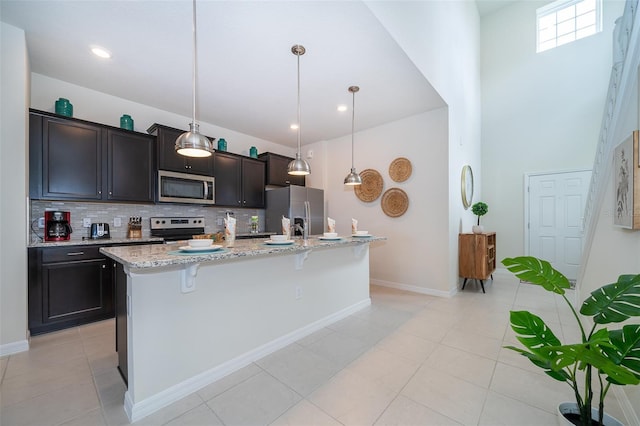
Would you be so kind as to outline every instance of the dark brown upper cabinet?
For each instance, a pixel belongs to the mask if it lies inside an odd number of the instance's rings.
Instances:
[[[267,152],[266,152],[259,155],[258,157],[266,163],[266,185],[275,186],[285,186],[294,185],[305,186],[305,176],[297,176],[289,175],[287,172],[288,164],[294,159],[283,155]]]
[[[153,202],[155,175],[154,163],[155,137],[148,135],[39,111],[30,110],[29,160],[30,164],[30,198],[37,199],[64,200]]]
[[[158,150],[157,161],[157,169],[178,172],[200,175],[213,176],[213,156],[200,158],[183,156],[175,152],[175,140],[186,131],[162,125],[155,123],[148,129],[148,133],[155,135],[157,138],[157,146]]]

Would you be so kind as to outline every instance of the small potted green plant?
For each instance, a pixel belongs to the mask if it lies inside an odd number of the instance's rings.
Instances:
[[[597,288],[582,304],[579,313],[592,318],[593,326],[584,323],[565,294],[565,289],[570,288],[569,280],[561,273],[553,268],[549,262],[533,257],[504,258],[503,265],[520,279],[542,287],[561,296],[570,308],[580,330],[581,341],[570,344],[563,344],[540,317],[527,311],[510,311],[510,325],[525,349],[509,346],[505,347],[523,355],[553,379],[567,383],[574,391],[575,403],[560,403],[557,412],[567,420],[567,425],[622,425],[614,418],[604,413],[604,400],[611,385],[639,385],[640,378],[640,324],[628,324],[619,329],[611,330],[601,325],[623,322],[632,317],[640,317],[640,275],[620,275],[617,282]]]
[[[477,225],[474,225],[472,228],[473,233],[480,234],[485,230],[480,224],[480,217],[484,215],[488,212],[488,205],[483,202],[478,202],[473,204],[471,209],[473,213],[477,216]]]

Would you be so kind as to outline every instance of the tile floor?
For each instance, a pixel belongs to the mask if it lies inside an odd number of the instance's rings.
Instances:
[[[575,336],[567,310],[556,297],[533,285],[523,284],[505,274],[486,284],[486,295],[473,283],[453,298],[439,298],[372,286],[372,306],[317,332],[222,379],[136,423],[143,425],[529,425],[555,425],[554,409],[557,401],[572,400],[572,393],[566,385],[551,380],[520,356],[501,346],[518,343],[508,325],[509,309],[528,309],[542,316],[558,335]],[[116,354],[114,350],[114,320],[109,320],[54,333],[33,337],[30,351],[1,358],[0,424],[4,426],[33,425],[128,425],[123,406],[124,385],[116,369]],[[606,407],[615,417],[624,418],[614,398]]]

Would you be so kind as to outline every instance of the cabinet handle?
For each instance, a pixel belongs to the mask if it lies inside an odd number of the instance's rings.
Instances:
[[[81,251],[79,252],[71,252],[67,253],[67,256],[75,256],[82,255],[85,253]]]
[[[106,269],[106,265],[103,264],[102,267],[102,269]]]

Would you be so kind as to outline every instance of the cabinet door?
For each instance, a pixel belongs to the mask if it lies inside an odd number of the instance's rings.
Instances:
[[[42,198],[49,199],[75,199],[98,200],[102,199],[102,127],[79,122],[49,117],[43,117],[42,142]]]
[[[85,261],[47,264],[42,266],[42,301],[43,323],[72,322],[79,324],[88,319],[101,319],[113,316],[113,286],[111,266],[106,258]]]
[[[261,158],[265,158],[267,162],[266,183],[268,185],[281,186],[296,185],[305,186],[305,176],[295,176],[287,174],[288,165],[294,159],[292,158],[271,153],[267,153]]]
[[[158,161],[158,169],[179,172],[194,174],[211,176],[213,172],[213,161],[211,157],[198,158],[190,157],[186,157],[176,153],[175,148],[175,141],[184,131],[177,129],[170,128],[162,126],[157,126]]]
[[[248,207],[263,208],[265,205],[265,163],[261,161],[248,158],[242,158],[242,183],[243,207]]]
[[[178,155],[175,151],[175,141],[182,131],[164,128],[159,128],[157,133],[158,155],[158,169],[179,172],[185,172],[184,157]]]
[[[215,152],[214,157],[215,196],[215,204],[223,206],[242,206],[242,176],[241,172],[242,168],[242,158],[231,154]]]
[[[155,137],[124,131],[108,130],[107,135],[108,164],[107,169],[107,200],[146,202],[154,202],[154,149]]]

